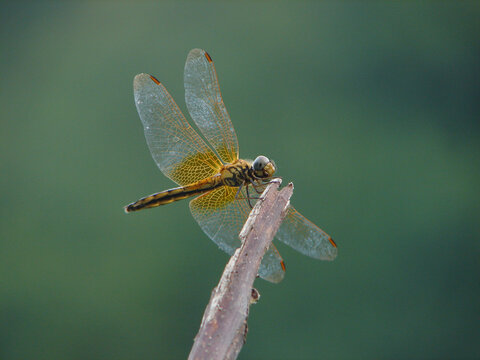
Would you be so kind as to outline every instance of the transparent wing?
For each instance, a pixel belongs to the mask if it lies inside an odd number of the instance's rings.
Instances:
[[[146,140],[153,158],[160,169],[165,175],[180,185],[186,185],[216,174],[222,165],[221,161],[186,120],[178,106],[162,84],[155,78],[147,74],[138,74],[134,80],[134,94],[137,110],[143,124]]]
[[[290,206],[286,216],[279,229],[276,235],[276,238],[286,244],[303,254],[317,259],[326,260],[333,260],[337,255],[337,248],[335,243],[331,237],[302,215],[291,206]]]
[[[212,59],[204,50],[198,49],[192,49],[188,55],[185,66],[184,74],[185,96],[187,107],[191,116],[195,123],[220,157],[226,163],[230,163],[238,158],[238,144],[236,135],[231,121],[223,101],[214,65]]]
[[[196,198],[190,202],[190,209],[193,216],[203,230],[222,250],[231,255],[241,244],[238,236],[248,216],[251,209],[246,198],[246,194],[243,188],[237,199],[234,198],[239,188],[223,186]],[[281,281],[284,277],[283,260],[273,244],[272,244],[265,254],[259,269],[259,276],[267,280],[276,283]]]

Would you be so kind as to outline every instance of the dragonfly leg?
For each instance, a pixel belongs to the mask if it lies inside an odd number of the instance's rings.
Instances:
[[[249,190],[249,185],[254,185],[251,183],[247,183],[249,184],[244,184],[240,185],[239,189],[238,189],[236,194],[235,197],[236,200],[245,199],[247,200],[250,207],[251,208],[253,208],[253,206],[250,200],[257,200],[260,198],[257,196],[251,196]],[[241,194],[241,191],[244,186],[245,186],[246,191],[247,195],[246,197],[242,197],[240,194]],[[255,191],[259,194],[261,194],[261,192],[258,192],[256,188],[254,186]]]
[[[253,207],[250,201],[249,189],[249,185],[251,184],[247,184],[246,187],[247,197],[248,203],[251,209],[252,207],[253,209]]]
[[[243,188],[244,184],[241,184],[239,187],[235,196],[235,199],[240,199],[239,196],[240,193],[242,188]]]

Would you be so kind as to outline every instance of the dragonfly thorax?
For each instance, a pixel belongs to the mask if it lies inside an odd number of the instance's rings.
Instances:
[[[224,165],[220,172],[222,183],[228,186],[235,187],[241,186],[247,182],[251,182],[251,178],[250,174],[251,172],[251,168],[250,164],[246,161],[241,159],[237,159],[236,161],[230,164]]]
[[[224,184],[233,187],[238,187],[249,183],[258,182],[258,180],[266,180],[271,178],[274,174],[276,169],[274,163],[264,156],[258,156],[252,164],[244,160],[239,159],[232,163],[224,166],[220,172],[223,185]]]

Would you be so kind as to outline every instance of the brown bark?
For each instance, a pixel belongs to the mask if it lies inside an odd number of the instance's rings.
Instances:
[[[294,188],[292,183],[278,192],[281,182],[279,178],[270,183],[253,209],[240,234],[242,245],[234,254],[229,261],[216,288],[213,289],[209,303],[206,308],[199,331],[188,359],[194,360],[236,359],[245,341],[247,329],[247,322],[249,307],[258,297],[258,293],[253,286],[261,261],[284,217]]]

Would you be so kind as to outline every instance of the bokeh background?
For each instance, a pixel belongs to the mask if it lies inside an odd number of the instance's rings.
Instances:
[[[284,281],[277,286],[258,279],[256,285],[263,297],[251,310],[248,338],[239,359],[401,359],[479,358],[480,148],[479,104],[480,12],[479,2],[253,2],[241,4],[217,2],[3,2],[0,6],[0,119],[0,359],[186,359],[206,304],[228,258],[209,241],[191,217],[187,201],[127,216],[121,207],[137,198],[174,186],[157,168],[149,153],[133,100],[132,81],[136,73],[147,72],[159,77],[184,111],[183,68],[188,50],[197,47],[207,49],[215,61],[224,98],[236,129],[243,158],[264,154],[275,160],[284,179],[295,183],[294,204],[304,214],[332,235],[339,245],[339,257],[331,264],[310,259],[280,244],[288,269]]]

